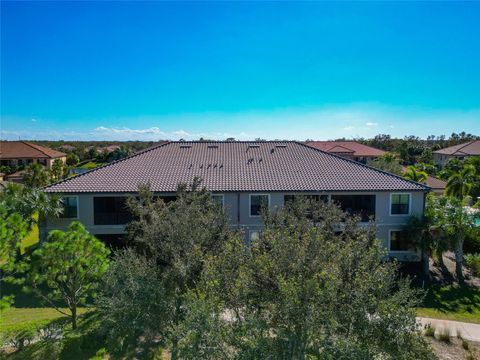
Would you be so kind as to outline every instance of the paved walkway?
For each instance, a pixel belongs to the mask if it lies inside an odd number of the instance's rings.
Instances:
[[[444,328],[448,328],[452,337],[457,336],[457,329],[459,330],[463,339],[478,342],[480,342],[480,324],[476,324],[454,321],[438,319],[428,318],[423,318],[417,317],[417,319],[422,325],[422,327],[428,324],[430,324],[435,327],[437,333]]]

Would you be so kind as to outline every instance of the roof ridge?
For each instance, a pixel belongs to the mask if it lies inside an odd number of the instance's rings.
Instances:
[[[299,144],[314,150],[319,151],[330,156],[332,156],[342,160],[350,162],[369,169],[373,170],[377,172],[382,173],[387,175],[413,184],[422,186],[423,187],[428,190],[432,189],[424,184],[423,184],[407,179],[404,178],[398,175],[381,170],[371,166],[343,157],[342,156],[319,149],[300,142],[296,142]]]
[[[351,151],[349,152],[355,152],[355,150],[345,147],[347,146],[339,145],[335,145],[328,150],[331,150],[335,148],[338,147]]]
[[[476,140],[471,140],[465,143],[461,144],[454,145],[450,146],[440,149],[434,151],[434,153],[438,153],[442,154],[445,150],[453,148],[456,148],[454,152],[450,153],[446,153],[446,155],[453,155],[462,149],[474,143],[479,142],[480,142],[480,139]],[[468,152],[463,154],[467,154],[468,156]]]
[[[156,149],[171,143],[170,141],[166,141],[166,142],[156,145],[138,152],[126,157],[106,164],[95,168],[75,176],[69,178],[63,179],[54,183],[50,184],[42,189],[42,190],[46,190],[51,187],[61,184],[74,179],[78,179],[78,178],[83,176],[94,172],[98,170],[106,168],[113,165],[127,160]]]
[[[48,157],[50,157],[51,156],[44,151],[36,146],[36,145],[26,141],[19,141],[22,143],[36,150],[41,152],[43,154]]]
[[[462,144],[464,145],[460,147],[452,154],[454,154],[467,146],[471,145],[473,143],[478,140],[472,140],[464,144]],[[464,154],[466,154],[465,152]]]
[[[60,153],[61,154],[64,156],[66,156],[66,154],[60,151],[46,147],[42,145],[36,144],[27,141],[21,140],[23,141],[18,141],[40,152],[44,155],[50,158],[55,158],[55,156],[59,157]],[[43,149],[54,152],[52,154],[50,154],[44,150]],[[57,153],[59,154],[57,155],[55,155],[54,153]]]

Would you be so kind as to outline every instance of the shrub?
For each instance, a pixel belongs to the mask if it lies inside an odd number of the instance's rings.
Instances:
[[[41,331],[48,323],[48,321],[43,320],[41,321],[30,322],[12,326],[4,327],[0,333],[0,344],[3,346],[11,346],[17,350],[21,349],[30,344],[36,337],[40,336]]]
[[[450,329],[445,327],[439,332],[438,337],[439,340],[446,343],[450,343],[451,339],[451,336]]]
[[[474,276],[480,276],[480,254],[469,254],[465,256],[465,258],[467,267],[469,267],[471,271]]]
[[[425,328],[425,330],[424,335],[428,337],[434,337],[435,335],[435,327],[434,327],[430,324],[428,324]]]
[[[469,344],[466,340],[462,340],[462,346],[464,350],[469,350]]]
[[[41,340],[49,341],[50,340],[59,339],[63,334],[65,325],[66,325],[68,321],[64,318],[60,318],[52,321],[48,323],[40,329],[39,334]]]
[[[464,248],[465,253],[480,253],[480,227],[479,227],[472,229],[471,233],[468,233],[465,239]]]

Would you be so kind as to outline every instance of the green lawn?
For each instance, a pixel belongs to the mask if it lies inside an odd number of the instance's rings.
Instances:
[[[11,327],[35,322],[39,321],[54,320],[64,316],[53,308],[18,308],[12,307],[8,309],[0,312],[0,325],[1,329],[0,332],[7,330]],[[78,313],[79,315],[84,313],[88,311],[88,308],[79,308]],[[68,313],[68,309],[63,309],[64,311]]]
[[[423,317],[427,317],[458,321],[474,323],[480,324],[480,288],[476,287],[447,285],[448,286],[433,286],[429,288],[422,307],[417,309],[417,315]]]
[[[25,254],[26,249],[38,243],[39,241],[39,231],[38,224],[35,223],[32,228],[32,229],[28,235],[22,240],[21,245],[21,254]]]
[[[21,254],[23,255],[28,248],[38,243],[39,241],[39,236],[38,219],[38,215],[37,213],[33,215],[35,222],[31,230],[27,235],[21,242],[20,246],[21,250]]]
[[[91,161],[80,166],[80,168],[84,169],[89,170],[93,169],[102,165],[102,164]]]

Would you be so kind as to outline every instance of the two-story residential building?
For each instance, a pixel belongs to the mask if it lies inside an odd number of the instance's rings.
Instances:
[[[452,159],[464,160],[468,157],[475,156],[480,156],[480,140],[476,140],[438,150],[433,152],[433,158],[434,164],[441,168],[443,168],[448,161]]]
[[[125,232],[125,225],[131,218],[125,206],[126,196],[137,194],[138,184],[149,184],[154,194],[172,199],[179,183],[190,183],[197,177],[203,178],[203,184],[224,207],[229,215],[231,225],[244,230],[246,242],[254,241],[263,227],[260,212],[263,203],[272,211],[282,206],[295,195],[309,195],[316,199],[336,202],[347,212],[358,214],[366,225],[370,218],[375,220],[378,238],[382,240],[390,255],[405,261],[420,261],[420,250],[412,246],[404,230],[410,216],[422,216],[424,209],[424,200],[428,187],[339,156],[322,151],[298,142],[168,142],[108,165],[60,182],[47,188],[46,192],[59,194],[63,197],[65,212],[61,218],[49,219],[41,227],[42,239],[50,229],[65,229],[72,220],[79,219],[90,232],[109,243],[118,241]]]
[[[66,154],[40,145],[24,141],[0,141],[0,165],[15,168],[22,166],[27,166],[33,163],[38,163],[46,167],[51,168],[54,160],[59,159],[64,162],[66,161]]]
[[[377,149],[373,147],[362,144],[355,141],[311,141],[306,143],[308,145],[317,148],[317,149],[341,156],[352,160],[366,164],[370,164],[372,161],[386,153],[385,151]]]

